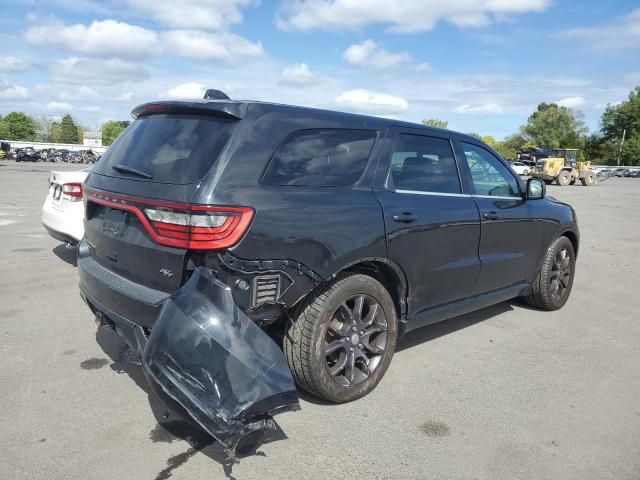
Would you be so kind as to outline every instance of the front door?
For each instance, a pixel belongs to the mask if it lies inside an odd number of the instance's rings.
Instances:
[[[398,130],[392,133],[392,148],[386,152],[381,165],[387,172],[385,188],[377,189],[376,194],[383,207],[387,239],[387,255],[404,269],[409,284],[408,317],[413,317],[427,309],[467,298],[472,291],[480,270],[478,247],[480,236],[480,223],[478,210],[472,196],[462,194],[460,178],[450,140],[447,136],[427,135],[422,131]]]
[[[520,184],[515,175],[498,157],[482,146],[470,143],[460,142],[460,148],[466,161],[463,165],[464,174],[468,176],[474,192],[473,197],[479,209],[481,220],[481,236],[479,253],[482,266],[481,273],[473,293],[476,295],[524,283],[529,283],[535,275],[542,238],[542,224],[535,216],[530,202],[526,201],[520,189]]]

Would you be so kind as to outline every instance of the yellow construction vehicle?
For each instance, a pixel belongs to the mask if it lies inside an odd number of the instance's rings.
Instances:
[[[531,172],[531,176],[539,178],[549,184],[554,181],[561,186],[572,185],[579,179],[584,186],[591,186],[597,184],[597,175],[591,168],[591,161],[582,162],[578,161],[578,149],[557,149],[553,151],[553,156],[537,160],[535,167]]]

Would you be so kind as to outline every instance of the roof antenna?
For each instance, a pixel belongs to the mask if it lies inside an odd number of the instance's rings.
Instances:
[[[205,94],[204,95],[203,99],[218,100],[230,100],[230,97],[228,96],[223,92],[219,90],[213,89],[207,89]]]

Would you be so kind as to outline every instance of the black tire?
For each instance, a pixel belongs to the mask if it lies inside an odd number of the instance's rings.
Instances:
[[[597,179],[594,173],[591,172],[587,172],[583,178],[581,178],[581,183],[585,186],[592,186],[596,184]]]
[[[553,242],[546,254],[537,277],[532,286],[532,290],[525,300],[529,305],[542,309],[552,311],[562,308],[570,296],[575,274],[575,254],[573,246],[570,240],[566,236],[561,236]],[[565,268],[559,268],[559,259],[562,264],[566,263]],[[561,293],[555,289],[554,279],[556,281]],[[566,256],[562,256],[562,251],[566,252]],[[563,260],[568,257],[568,261]]]
[[[371,277],[361,274],[354,274],[340,278],[325,289],[310,297],[299,309],[284,338],[283,348],[294,379],[300,388],[320,398],[337,403],[353,401],[371,392],[381,380],[392,359],[397,339],[397,316],[393,301],[384,286]],[[356,302],[362,297],[359,318],[368,321],[367,314],[371,316],[371,326],[352,332],[350,325],[354,325],[358,307]],[[370,355],[370,359],[357,355],[361,354]],[[384,323],[385,330],[373,331],[382,328]],[[346,366],[339,368],[344,360]],[[344,337],[338,331],[347,333]]]
[[[571,180],[571,175],[568,171],[564,170],[560,172],[556,178],[556,183],[561,186],[568,186]]]

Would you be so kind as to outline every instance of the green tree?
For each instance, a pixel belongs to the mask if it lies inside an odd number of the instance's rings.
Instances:
[[[69,143],[71,144],[80,143],[78,137],[78,128],[73,119],[69,114],[62,117],[60,124],[60,137],[59,139],[60,143]]]
[[[482,140],[482,136],[479,134],[475,132],[468,132],[467,135],[468,135],[475,138],[479,140]]]
[[[129,122],[117,121],[108,121],[103,124],[101,129],[102,133],[102,143],[105,147],[111,145],[120,134],[125,129]]]
[[[556,148],[581,148],[584,141],[584,137],[588,131],[584,122],[582,112],[575,110],[571,110],[553,103],[549,104],[545,103],[540,103],[536,111],[528,118],[527,124],[521,127],[522,134],[526,140],[533,142],[541,147]]]
[[[424,125],[437,128],[441,128],[446,129],[448,126],[448,121],[437,119],[426,119],[422,121]]]
[[[5,124],[1,115],[0,116],[0,139],[8,139],[8,129]]]
[[[620,150],[620,160],[623,165],[640,165],[640,134],[636,134],[627,140],[625,142]]]
[[[10,140],[35,141],[36,137],[35,125],[32,118],[21,112],[12,112],[4,117],[2,120],[3,128],[5,135],[2,135],[5,139]]]
[[[602,116],[601,123],[601,131],[605,140],[615,140],[620,141],[625,130],[626,130],[626,138],[633,138],[640,134],[640,85],[631,91],[627,100],[617,105],[608,105]]]

